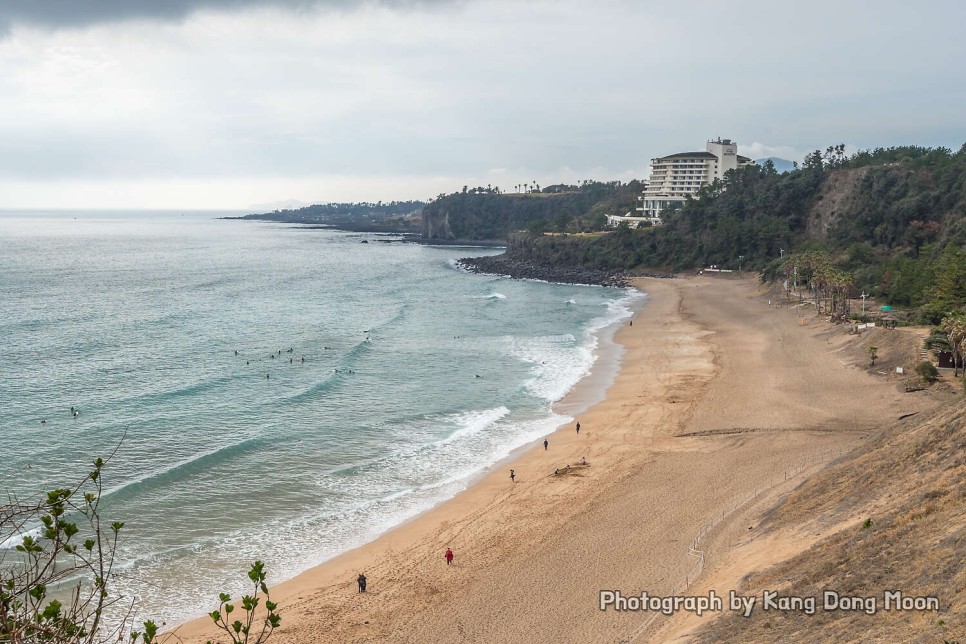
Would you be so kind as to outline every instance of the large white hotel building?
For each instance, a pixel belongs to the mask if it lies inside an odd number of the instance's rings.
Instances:
[[[616,225],[625,220],[634,227],[646,220],[653,225],[661,225],[660,212],[671,204],[684,202],[687,197],[717,179],[722,179],[727,171],[755,163],[751,159],[737,154],[737,143],[729,139],[719,139],[707,141],[706,151],[677,153],[651,160],[650,179],[640,199],[641,205],[636,209],[640,214],[635,217],[608,217],[610,225]]]

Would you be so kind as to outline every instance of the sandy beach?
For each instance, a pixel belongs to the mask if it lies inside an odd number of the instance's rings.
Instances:
[[[848,337],[830,334],[827,323],[787,308],[771,307],[754,279],[703,276],[670,280],[640,279],[634,285],[651,295],[647,304],[614,337],[625,349],[621,370],[603,400],[579,416],[580,434],[570,424],[549,436],[547,450],[540,443],[489,474],[456,497],[379,538],[271,589],[283,622],[270,641],[280,644],[327,642],[582,642],[655,641],[669,619],[644,613],[599,610],[599,591],[619,590],[626,595],[662,595],[712,575],[734,539],[723,537],[755,529],[746,519],[753,508],[772,502],[832,459],[858,445],[870,431],[927,403],[902,397],[893,386],[850,363],[841,353]],[[208,617],[181,626],[176,633],[190,644],[216,636]],[[360,571],[368,576],[369,592],[358,594],[355,580]],[[763,547],[759,558],[781,557],[780,548]],[[705,563],[688,548],[703,533],[698,545]],[[448,546],[456,555],[448,567],[442,554]]]

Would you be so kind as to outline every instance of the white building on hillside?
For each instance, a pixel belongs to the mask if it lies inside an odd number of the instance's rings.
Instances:
[[[634,216],[631,212],[627,212],[623,215],[617,215],[605,214],[607,226],[616,228],[621,223],[625,222],[632,228],[638,228],[642,223],[646,222],[650,225],[660,225],[661,221],[658,217],[657,219],[639,216]]]
[[[727,171],[755,163],[752,159],[737,154],[737,143],[729,139],[720,139],[708,141],[704,152],[685,152],[652,159],[650,180],[640,199],[642,205],[636,209],[640,213],[639,217],[650,220],[652,224],[660,225],[660,212],[669,205],[675,203],[683,203],[688,195],[693,195],[701,188],[718,179],[722,179]]]

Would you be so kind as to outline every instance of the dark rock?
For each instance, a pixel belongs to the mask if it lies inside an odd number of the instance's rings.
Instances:
[[[612,287],[627,287],[628,283],[624,271],[589,268],[566,265],[549,265],[526,260],[509,258],[506,254],[502,255],[459,259],[457,265],[470,272],[496,274],[518,279],[531,279],[557,283],[600,285]]]

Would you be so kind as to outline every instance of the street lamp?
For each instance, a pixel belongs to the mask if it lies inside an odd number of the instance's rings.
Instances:
[[[741,263],[744,257],[743,255],[739,255],[738,258],[738,268],[739,274],[741,271]]]
[[[862,317],[864,321],[865,300],[869,295],[865,293],[864,293],[864,289],[860,296],[862,299]]]

